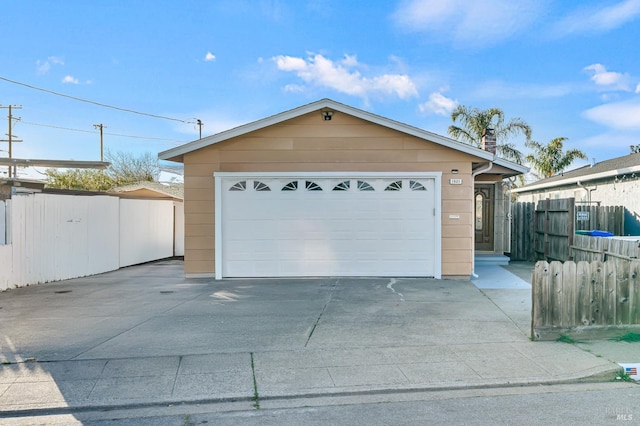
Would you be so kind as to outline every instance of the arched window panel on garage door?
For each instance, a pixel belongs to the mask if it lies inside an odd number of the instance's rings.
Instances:
[[[255,192],[256,191],[260,191],[258,192],[267,191],[271,191],[270,187],[264,183],[260,181],[254,180],[253,184]]]
[[[298,189],[298,182],[299,181],[296,180],[292,181],[283,186],[282,191],[294,191]]]
[[[312,181],[307,180],[305,183],[305,188],[309,191],[322,191],[322,188],[316,183]]]
[[[363,191],[374,191],[374,189],[372,185],[365,181],[359,180],[357,182],[357,186],[358,190]]]
[[[334,186],[333,191],[346,191],[350,189],[350,181],[348,180],[344,180],[346,181],[343,181]]]
[[[246,189],[246,181],[240,181],[236,183],[229,188],[229,191],[245,191]]]
[[[410,187],[412,191],[426,191],[426,189],[423,184],[417,181],[411,180],[410,181]]]
[[[400,180],[392,182],[385,188],[385,191],[400,191],[402,188],[402,181]]]

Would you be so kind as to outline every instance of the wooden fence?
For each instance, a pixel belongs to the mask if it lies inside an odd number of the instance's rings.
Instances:
[[[533,248],[533,243],[535,236],[534,216],[535,214],[535,203],[529,202],[530,203],[519,202],[511,204],[511,233],[510,256],[511,260],[530,261],[535,260],[535,254]]]
[[[597,237],[582,235],[575,235],[572,247],[572,259],[575,261],[614,261],[621,265],[630,260],[636,259],[640,259],[640,237],[618,237],[614,238],[608,237]]]
[[[565,199],[549,199],[541,200],[535,205],[531,203],[513,203],[511,211],[511,259],[531,261],[538,260],[558,260],[563,261],[571,259],[572,254],[571,248],[574,244],[575,230],[601,230],[610,232],[616,235],[622,235],[624,231],[624,206],[599,206],[577,205],[572,197]]]
[[[535,260],[558,260],[562,261],[570,259],[570,248],[573,244],[573,238],[575,234],[574,220],[575,218],[575,203],[573,198],[566,199],[548,199],[539,201],[536,208],[535,214],[534,225],[536,229],[534,243]]]
[[[579,204],[575,204],[576,219],[575,222],[575,230],[602,230],[607,231],[619,236],[624,235],[624,212],[625,208],[622,206],[602,206]]]
[[[564,335],[594,337],[599,337],[603,335],[620,334],[631,329],[640,332],[640,260],[624,260],[624,262],[607,261],[581,262],[555,262],[538,261],[535,266],[532,281],[532,311],[531,336],[537,340],[552,340]]]

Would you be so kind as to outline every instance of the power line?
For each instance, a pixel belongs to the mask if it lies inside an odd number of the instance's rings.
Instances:
[[[187,124],[194,124],[194,121],[183,120],[170,117],[147,113],[120,107],[110,105],[77,97],[38,87],[13,80],[0,76],[0,80],[32,89],[59,96],[103,107],[150,117],[155,118],[179,122]]]
[[[94,134],[98,134],[100,132],[95,131],[79,129],[69,128],[60,126],[29,122],[22,120],[21,119],[20,123],[30,125],[51,128],[62,130]],[[161,141],[178,142],[187,142],[174,139],[153,137],[142,136],[134,135],[129,135],[113,133],[109,133],[105,132],[104,135],[114,136],[121,137],[138,139],[153,140]]]

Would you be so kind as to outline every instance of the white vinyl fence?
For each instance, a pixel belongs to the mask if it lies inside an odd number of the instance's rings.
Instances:
[[[174,236],[175,216],[184,213],[168,200],[149,200],[123,199],[113,196],[89,196],[46,194],[17,195],[4,202],[0,201],[0,222],[5,224],[0,226],[0,291],[11,288],[102,273],[131,265],[174,256]]]

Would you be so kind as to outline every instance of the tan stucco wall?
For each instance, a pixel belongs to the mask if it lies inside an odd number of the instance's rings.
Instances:
[[[214,184],[213,173],[217,171],[232,172],[317,172],[334,171],[357,172],[442,172],[442,276],[469,277],[472,271],[473,242],[472,215],[473,184],[471,174],[472,156],[340,113],[335,113],[331,121],[324,121],[318,111],[255,132],[210,146],[184,155],[185,175],[185,273],[189,275],[211,274],[215,271],[214,198]],[[449,178],[462,178],[462,185],[449,185]],[[458,169],[458,174],[452,174],[451,169]]]

